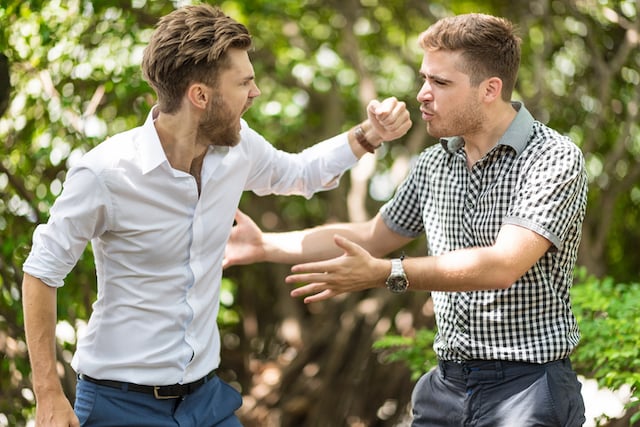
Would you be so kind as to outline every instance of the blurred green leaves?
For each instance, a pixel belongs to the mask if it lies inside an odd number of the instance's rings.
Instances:
[[[640,406],[640,283],[619,283],[610,277],[599,279],[589,274],[583,269],[578,269],[576,279],[578,284],[572,288],[573,307],[580,327],[582,336],[581,341],[572,359],[576,369],[591,378],[596,378],[601,386],[616,390],[625,385],[630,385],[633,399],[628,406]],[[636,413],[633,422],[640,420],[640,413]]]
[[[279,148],[296,152],[319,140],[345,130],[364,118],[364,108],[370,99],[394,96],[407,103],[415,125],[405,139],[387,145],[365,190],[363,206],[369,216],[374,214],[421,149],[436,142],[426,136],[415,99],[420,83],[416,73],[422,56],[416,38],[434,20],[453,13],[486,12],[508,17],[516,23],[523,38],[523,56],[516,97],[523,100],[538,119],[571,136],[585,153],[591,186],[580,260],[597,277],[614,277],[622,283],[638,280],[640,256],[636,248],[640,235],[640,127],[638,123],[640,67],[638,4],[632,0],[511,0],[426,2],[422,0],[304,0],[218,1],[224,11],[246,25],[253,34],[255,49],[251,54],[261,95],[244,118]],[[141,124],[155,100],[139,69],[141,53],[158,18],[185,1],[5,0],[0,2],[0,50],[11,65],[11,100],[0,122],[0,360],[0,424],[22,425],[30,412],[28,367],[24,347],[20,296],[21,270],[35,224],[46,221],[50,207],[61,190],[67,168],[104,138]],[[245,193],[240,204],[265,230],[292,229],[349,219],[348,196],[351,180],[347,174],[339,188],[307,200],[300,197],[260,197]],[[88,317],[95,294],[95,272],[89,247],[59,293],[59,316],[74,328]],[[231,331],[242,322],[243,310],[238,305],[239,275],[231,274],[223,283],[220,325]],[[626,342],[634,343],[632,323],[601,326],[619,334],[597,336],[603,346],[628,356]],[[280,283],[266,283],[262,270],[246,267],[241,285],[272,297]],[[405,355],[416,367],[431,356],[413,351]],[[630,301],[617,287],[601,297]],[[584,312],[586,346],[593,320]],[[429,347],[429,332],[420,333],[418,346]],[[74,343],[64,342],[64,350],[71,351]],[[623,313],[623,307],[614,306],[613,311]]]

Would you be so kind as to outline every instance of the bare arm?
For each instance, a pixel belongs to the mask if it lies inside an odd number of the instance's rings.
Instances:
[[[64,394],[57,372],[55,350],[56,302],[56,288],[48,286],[39,279],[24,273],[22,290],[25,330],[32,371],[34,391],[37,403],[36,412],[36,425],[40,427],[47,426],[79,426],[79,422],[73,411],[70,403]]]
[[[334,241],[334,235],[340,235],[361,246],[373,255],[382,256],[405,245],[412,240],[395,233],[387,228],[379,214],[370,221],[359,223],[345,223],[329,224],[305,230],[283,233],[267,233],[263,236],[265,244],[265,260],[270,262],[287,263],[291,264],[303,262],[329,259],[340,255],[344,252]]]
[[[404,259],[403,265],[409,280],[411,290],[464,291],[508,288],[536,263],[552,245],[548,240],[534,232],[516,225],[507,225],[502,228],[494,245],[489,247],[480,247],[457,250],[439,256]],[[309,283],[292,291],[292,296],[304,296],[307,303],[327,299],[342,293],[358,291],[370,288],[383,287],[391,269],[389,260],[374,257],[367,250],[349,239],[337,237],[336,242],[342,249],[342,255],[330,260],[296,265],[292,268],[293,274],[286,278],[287,283]]]
[[[278,233],[263,233],[249,217],[238,210],[235,216],[236,224],[233,228],[225,253],[224,267],[235,265],[259,262],[268,262],[290,264],[312,261],[324,260],[341,255],[343,251],[334,241],[334,235],[341,235],[360,245],[375,256],[382,256],[407,244],[412,239],[396,234],[387,227],[379,215],[369,221],[360,223],[343,223],[329,224],[313,228],[297,231]]]

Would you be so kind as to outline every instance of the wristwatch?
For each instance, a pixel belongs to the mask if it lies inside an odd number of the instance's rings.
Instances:
[[[402,258],[391,259],[392,268],[389,276],[386,280],[386,284],[388,289],[393,293],[402,293],[406,292],[409,284],[408,279],[404,271],[402,263]]]

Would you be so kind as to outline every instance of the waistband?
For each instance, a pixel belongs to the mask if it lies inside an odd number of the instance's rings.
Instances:
[[[193,393],[208,381],[215,377],[215,371],[211,371],[209,374],[193,382],[185,384],[178,384],[159,386],[139,385],[139,384],[124,382],[110,380],[96,379],[81,373],[78,377],[83,380],[103,386],[119,389],[123,391],[131,391],[153,395],[157,399],[170,399],[179,398]]]
[[[503,379],[510,371],[527,372],[531,372],[542,371],[553,365],[560,364],[566,364],[570,367],[570,363],[569,358],[561,359],[541,364],[515,361],[493,360],[472,360],[459,362],[439,360],[438,365],[442,378],[447,378],[461,380],[466,380],[472,377],[476,379],[497,380]]]

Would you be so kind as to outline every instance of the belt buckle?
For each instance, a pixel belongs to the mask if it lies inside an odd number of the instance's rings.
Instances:
[[[158,390],[162,387],[160,386],[154,386],[153,389],[153,394],[156,400],[164,400],[180,398],[182,396],[174,395],[159,395]]]

